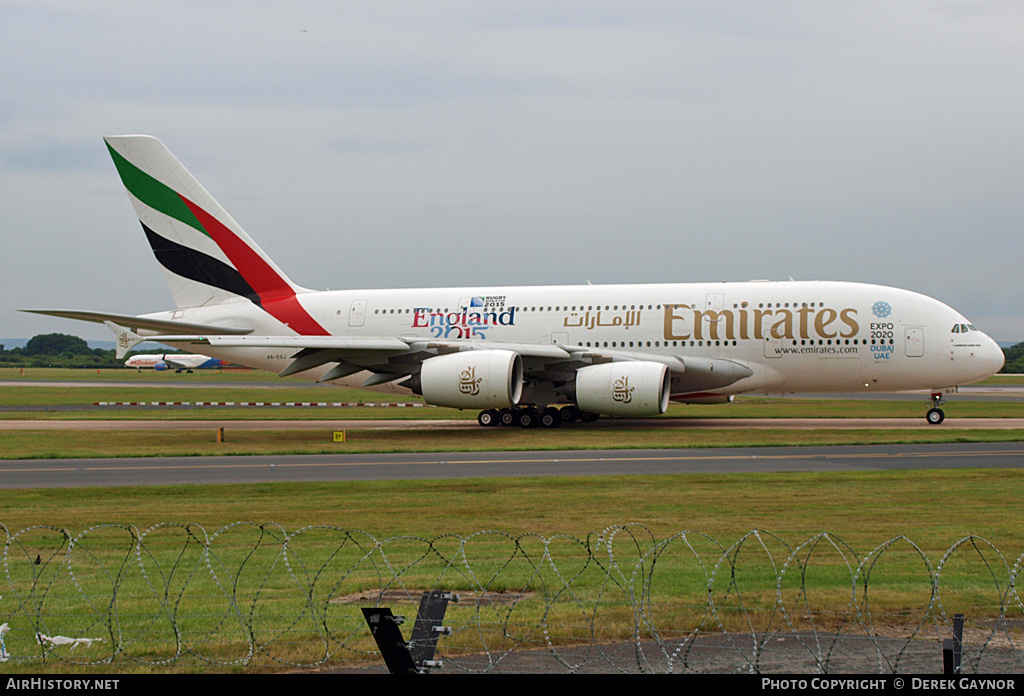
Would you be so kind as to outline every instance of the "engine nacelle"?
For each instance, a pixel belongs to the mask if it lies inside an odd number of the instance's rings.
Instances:
[[[517,405],[522,394],[523,382],[523,370],[521,357],[516,352],[505,350],[475,350],[449,354],[427,359],[421,363],[420,386],[424,400],[429,404],[458,408],[503,408]]]
[[[575,384],[576,404],[582,411],[610,415],[638,417],[659,415],[666,411],[670,394],[670,383],[668,367],[664,364],[644,361],[621,361],[589,366],[577,370]]]

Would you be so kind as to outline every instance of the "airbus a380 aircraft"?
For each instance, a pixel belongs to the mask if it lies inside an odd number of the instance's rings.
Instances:
[[[741,393],[931,391],[930,423],[941,423],[943,394],[996,373],[1004,363],[1001,348],[958,312],[933,298],[896,288],[845,282],[762,282],[312,291],[293,284],[158,139],[146,136],[106,137],[107,146],[174,297],[178,309],[140,316],[71,310],[31,310],[39,313],[104,323],[117,334],[120,356],[145,337],[183,349],[202,345],[205,353],[235,363],[324,382],[420,394],[429,404],[478,410],[480,424],[558,425],[601,415],[641,417],[664,413],[670,400],[688,403],[724,403]]]

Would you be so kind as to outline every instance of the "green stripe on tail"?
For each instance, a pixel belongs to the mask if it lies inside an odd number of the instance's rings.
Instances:
[[[177,192],[160,182],[131,163],[106,143],[117,170],[123,183],[130,193],[144,204],[201,232],[205,235],[210,236]]]

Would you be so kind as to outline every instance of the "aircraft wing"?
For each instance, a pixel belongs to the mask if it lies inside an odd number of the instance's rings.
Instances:
[[[252,329],[244,328],[156,319],[152,318],[128,315],[77,310],[19,310],[19,311],[99,323],[105,323],[110,322],[134,331],[145,330],[163,333],[197,334],[201,333],[223,335],[244,335],[252,333]]]
[[[292,360],[278,375],[287,376],[328,365],[332,365],[319,379],[327,382],[365,371],[372,373],[362,384],[367,387],[406,378],[417,378],[423,361],[435,357],[465,351],[506,351],[517,354],[522,361],[524,377],[536,384],[546,384],[552,387],[571,381],[580,368],[612,362],[644,362],[664,365],[671,374],[671,391],[673,396],[704,393],[733,383],[753,374],[752,369],[742,362],[718,358],[662,354],[620,349],[604,349],[553,344],[500,342],[467,340],[451,341],[389,336],[312,336],[306,335],[252,336],[249,329],[80,310],[21,310],[29,312],[106,324],[117,335],[117,355],[121,359],[131,347],[144,340],[176,344],[186,343],[226,348],[273,348],[288,352]],[[156,333],[144,338],[137,334],[139,330]]]
[[[286,376],[331,363],[358,368],[343,375],[324,376],[322,382],[364,370],[393,379],[417,373],[422,360],[448,353],[475,350],[506,350],[514,352],[525,358],[552,361],[572,360],[572,353],[556,345],[466,341],[441,341],[415,338],[350,336],[299,336],[159,335],[146,339],[166,343],[185,343],[225,348],[256,347],[281,349],[292,352],[292,361],[279,375]],[[383,383],[371,380],[370,384]]]
[[[522,359],[524,376],[531,381],[557,384],[572,380],[578,368],[610,362],[648,362],[663,364],[672,375],[672,395],[696,393],[725,386],[753,374],[752,370],[741,362],[724,359],[679,355],[664,355],[639,351],[613,350],[551,344],[463,340],[453,341],[387,336],[378,337],[356,336],[298,336],[161,335],[148,338],[162,343],[205,345],[224,348],[254,347],[279,349],[290,352],[291,362],[278,375],[287,376],[326,365],[334,364],[319,380],[329,381],[364,371],[374,373],[362,383],[370,386],[417,375],[424,360],[457,352],[499,350],[516,353]]]

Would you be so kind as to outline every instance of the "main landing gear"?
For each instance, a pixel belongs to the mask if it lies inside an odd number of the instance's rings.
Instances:
[[[482,411],[478,414],[478,423],[483,427],[502,426],[513,426],[517,425],[523,428],[529,428],[539,426],[546,428],[555,428],[565,424],[570,424],[576,422],[592,422],[598,420],[599,414],[590,413],[581,411],[575,406],[570,405],[559,408],[551,406],[542,409],[537,407],[529,406],[515,408],[489,409]]]
[[[936,425],[941,424],[945,417],[944,411],[938,407],[944,403],[942,392],[931,393],[932,408],[929,409],[926,414],[926,418],[929,424]]]

